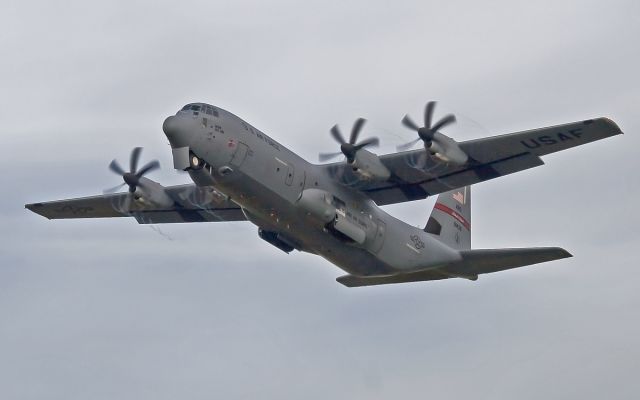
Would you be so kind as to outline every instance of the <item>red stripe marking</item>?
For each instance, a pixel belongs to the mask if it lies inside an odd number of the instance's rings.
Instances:
[[[434,207],[434,208],[443,212],[449,215],[455,219],[459,222],[468,230],[470,230],[470,223],[462,216],[454,210],[445,205],[441,203],[436,203]]]

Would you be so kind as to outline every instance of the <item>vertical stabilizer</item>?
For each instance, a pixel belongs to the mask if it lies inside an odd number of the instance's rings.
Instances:
[[[470,186],[464,187],[440,194],[437,199],[424,231],[434,235],[442,242],[448,246],[457,250],[469,250],[471,247],[471,201]]]

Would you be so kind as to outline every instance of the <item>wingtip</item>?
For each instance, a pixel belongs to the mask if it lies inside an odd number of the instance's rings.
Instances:
[[[624,134],[624,133],[621,129],[618,124],[613,121],[614,120],[608,117],[602,117],[602,120],[608,125],[615,131],[616,131],[616,134]]]
[[[344,276],[340,276],[335,279],[336,281],[346,287],[353,287],[351,280],[352,276],[353,275],[342,275]]]
[[[41,212],[40,208],[44,206],[44,204],[42,203],[29,203],[24,205],[25,209],[26,209],[34,213],[42,216],[48,219],[52,219],[50,217],[46,215]]]
[[[565,249],[561,248],[557,247],[559,248],[556,248],[558,252],[558,259],[569,258],[574,256],[570,253],[570,252]]]

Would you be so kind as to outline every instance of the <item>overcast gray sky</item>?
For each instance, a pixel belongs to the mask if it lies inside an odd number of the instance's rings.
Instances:
[[[326,1],[3,2],[0,15],[0,134],[2,138],[0,224],[0,397],[4,399],[209,399],[213,398],[324,399],[458,398],[525,399],[628,399],[640,396],[637,372],[640,355],[640,279],[636,252],[639,242],[638,138],[640,5],[633,1],[393,1]],[[24,203],[95,194],[119,182],[106,168],[112,158],[126,159],[133,146],[145,146],[144,159],[159,158],[164,168],[150,177],[166,184],[186,183],[188,178],[171,170],[170,150],[161,129],[162,120],[187,102],[204,101],[234,112],[310,160],[336,147],[327,130],[335,123],[349,126],[356,117],[368,117],[367,133],[381,136],[384,152],[411,135],[398,123],[406,112],[416,114],[429,99],[440,100],[441,112],[456,112],[461,123],[447,132],[462,140],[602,116],[612,117],[627,134],[547,157],[545,166],[474,186],[474,247],[557,245],[571,250],[575,258],[481,277],[477,282],[458,280],[355,289],[345,288],[333,281],[342,271],[316,256],[283,253],[260,240],[250,223],[172,225],[159,227],[162,233],[129,220],[49,221],[23,209]],[[387,208],[395,215],[413,224],[425,224],[433,199]]]

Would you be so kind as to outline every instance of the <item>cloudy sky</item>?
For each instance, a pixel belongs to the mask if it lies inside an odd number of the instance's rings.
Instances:
[[[316,399],[469,398],[514,399],[628,399],[640,396],[637,368],[640,357],[640,281],[636,251],[640,242],[638,202],[640,72],[640,7],[635,1],[439,1],[324,1],[45,2],[3,2],[0,17],[0,128],[3,150],[0,160],[0,397],[8,399],[206,399],[217,398]],[[417,114],[430,99],[440,100],[441,112],[456,112],[461,123],[447,132],[462,140],[602,116],[612,117],[627,134],[546,157],[545,166],[474,186],[474,248],[555,245],[571,250],[575,258],[481,277],[477,282],[457,280],[347,290],[333,280],[342,272],[322,259],[305,254],[285,254],[257,238],[256,227],[248,223],[141,226],[130,220],[50,221],[24,210],[24,203],[95,194],[120,182],[106,167],[112,158],[126,159],[132,147],[145,146],[144,159],[158,158],[164,167],[150,177],[166,184],[185,183],[188,178],[171,170],[170,149],[161,130],[162,120],[187,102],[204,101],[234,112],[310,160],[336,147],[327,132],[335,122],[347,126],[360,115],[369,119],[365,133],[382,137],[385,152],[412,135],[398,123],[405,113]],[[412,224],[425,224],[433,199],[387,208],[391,213]]]

